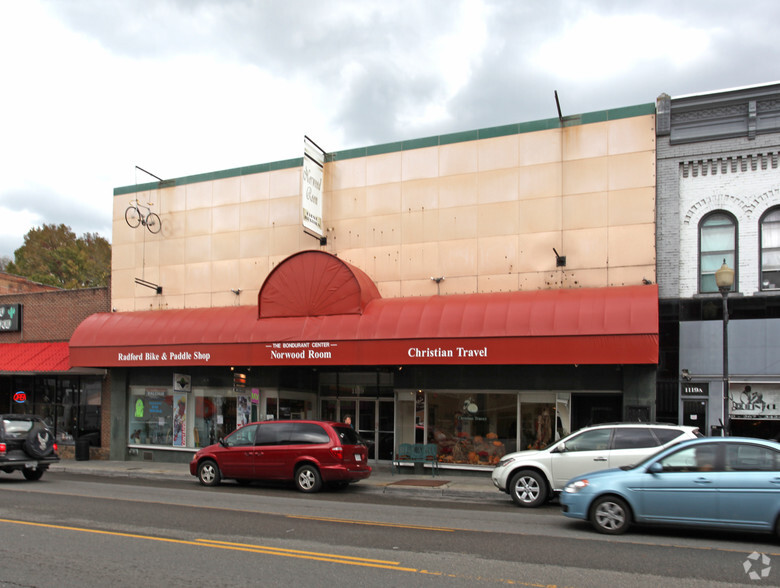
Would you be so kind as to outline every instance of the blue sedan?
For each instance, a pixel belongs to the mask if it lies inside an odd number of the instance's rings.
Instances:
[[[568,482],[560,496],[564,516],[590,521],[597,531],[609,534],[623,534],[632,523],[696,526],[774,533],[780,534],[780,443],[750,438],[725,437],[721,438],[704,438],[683,442],[661,451],[634,466],[600,471],[574,478]]]

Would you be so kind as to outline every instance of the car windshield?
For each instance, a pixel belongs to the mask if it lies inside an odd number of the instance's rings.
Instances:
[[[581,434],[582,430],[581,429],[571,433],[565,437],[562,438],[548,445],[545,449],[545,451],[549,451],[553,450],[558,447],[563,443],[567,442],[577,435]]]

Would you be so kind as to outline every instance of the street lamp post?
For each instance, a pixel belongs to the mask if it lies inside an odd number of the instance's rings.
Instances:
[[[724,258],[723,264],[720,269],[715,272],[715,276],[716,284],[723,298],[723,342],[722,346],[723,354],[723,418],[722,422],[723,428],[723,436],[729,435],[729,382],[728,359],[728,323],[729,319],[728,308],[728,294],[732,287],[734,282],[734,270],[728,267]]]

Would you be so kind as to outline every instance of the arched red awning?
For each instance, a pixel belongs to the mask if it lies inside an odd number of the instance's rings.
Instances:
[[[303,251],[288,257],[268,275],[258,295],[258,314],[259,318],[317,316],[348,314],[361,314],[369,302],[380,297],[379,291],[373,282],[364,272],[333,255],[322,251]]]

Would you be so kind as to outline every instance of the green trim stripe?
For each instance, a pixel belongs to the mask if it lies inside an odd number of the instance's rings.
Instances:
[[[410,150],[513,135],[602,122],[655,114],[655,102],[640,105],[593,112],[564,117],[562,121],[556,118],[493,127],[482,129],[421,138],[345,150],[326,154],[326,162],[331,162]],[[259,173],[302,167],[303,157],[200,174],[167,180],[114,188],[114,197],[140,192]]]

